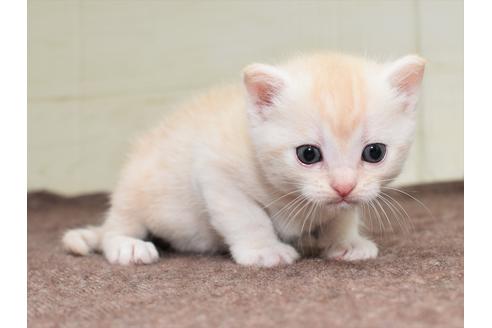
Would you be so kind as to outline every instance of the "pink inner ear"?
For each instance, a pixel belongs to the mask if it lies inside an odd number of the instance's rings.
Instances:
[[[391,86],[397,91],[398,97],[405,109],[413,110],[414,109],[418,99],[418,95],[424,72],[425,66],[425,60],[417,55],[408,55],[396,61],[396,62],[389,66],[388,79]]]
[[[274,84],[266,83],[258,83],[254,85],[255,89],[256,97],[255,104],[259,107],[264,108],[262,107],[267,107],[273,105],[273,99],[277,96],[279,92],[282,87],[282,82]]]
[[[398,92],[404,94],[408,96],[413,96],[417,91],[421,83],[423,76],[424,66],[410,65],[403,68],[394,75],[392,77],[392,85],[397,88]]]
[[[273,104],[275,99],[280,93],[284,86],[284,83],[281,77],[277,76],[271,69],[266,67],[263,65],[253,65],[247,68],[244,73],[244,82],[247,90],[255,105],[260,109],[274,105]]]
[[[416,96],[422,81],[425,67],[425,59],[415,55],[410,55],[400,59],[392,66],[389,78],[391,84],[398,92],[401,95],[412,98]]]

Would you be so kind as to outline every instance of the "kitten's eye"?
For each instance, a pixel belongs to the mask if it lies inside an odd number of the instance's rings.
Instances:
[[[380,162],[384,158],[386,151],[386,147],[384,144],[380,143],[373,143],[375,144],[370,144],[365,147],[362,154],[362,159],[367,162],[371,163],[375,163]]]
[[[308,145],[304,145],[297,147],[296,152],[297,150],[297,156],[300,161],[305,164],[310,165],[318,162],[322,160],[322,158],[321,151],[316,146]]]

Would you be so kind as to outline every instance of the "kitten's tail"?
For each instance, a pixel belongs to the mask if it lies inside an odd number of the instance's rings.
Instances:
[[[94,251],[99,251],[101,247],[102,227],[88,226],[89,227],[69,230],[65,233],[62,239],[62,243],[66,251],[74,254],[79,255],[85,256]]]

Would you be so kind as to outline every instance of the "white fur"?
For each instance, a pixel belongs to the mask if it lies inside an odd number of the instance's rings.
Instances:
[[[413,106],[418,86],[402,95],[393,77],[402,69],[409,71],[404,59],[397,62],[397,66],[383,65],[343,56],[319,55],[292,60],[284,65],[275,67],[256,64],[247,68],[244,73],[246,92],[235,86],[216,89],[188,103],[166,119],[163,124],[139,140],[112,195],[111,207],[102,227],[68,230],[63,239],[64,248],[73,253],[85,255],[94,250],[103,252],[109,262],[123,264],[153,263],[159,258],[153,243],[142,241],[149,232],[168,241],[177,250],[204,253],[227,249],[238,264],[268,267],[291,263],[300,257],[298,252],[312,246],[320,250],[325,257],[346,260],[361,260],[375,257],[378,251],[375,244],[359,234],[358,204],[376,198],[381,185],[399,174],[411,142],[414,126]],[[321,86],[314,73],[325,61],[335,68],[338,62],[349,67],[364,67],[358,72],[367,88],[364,95],[353,92],[354,106],[359,106],[364,96],[366,110],[361,124],[355,126],[346,139],[340,140],[323,118],[322,111],[335,111],[336,100],[328,89],[321,100],[313,98],[311,91]],[[388,156],[377,166],[361,162],[361,153],[365,143],[382,141],[388,145]],[[297,159],[295,149],[302,144],[320,145],[326,160],[311,167],[302,166]],[[331,185],[334,181],[343,182],[349,178],[357,184],[348,198],[352,204],[333,204],[337,196]],[[317,229],[322,233],[318,238],[311,237],[310,232]],[[408,60],[412,66],[416,61],[412,57]]]

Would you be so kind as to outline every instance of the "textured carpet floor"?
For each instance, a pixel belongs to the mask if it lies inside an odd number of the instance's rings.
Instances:
[[[414,229],[408,233],[386,233],[378,238],[380,245],[380,256],[374,260],[357,263],[346,263],[316,259],[304,259],[291,266],[271,269],[246,268],[236,265],[226,256],[202,256],[178,254],[163,248],[160,261],[155,265],[126,267],[108,265],[101,256],[77,257],[65,254],[60,247],[60,236],[65,229],[99,221],[107,201],[105,195],[93,195],[74,198],[64,198],[46,193],[30,193],[28,197],[28,327],[300,327],[459,327],[463,325],[463,183],[444,184],[411,187],[404,189],[425,203],[432,215],[417,202],[405,196],[394,193],[412,218]]]

